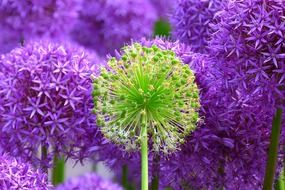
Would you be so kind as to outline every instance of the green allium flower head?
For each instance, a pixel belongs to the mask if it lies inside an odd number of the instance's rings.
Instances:
[[[135,43],[130,46],[124,46],[120,59],[112,58],[108,61],[108,68],[103,68],[99,77],[94,79],[94,89],[93,94],[95,110],[94,110],[97,115],[97,124],[105,136],[107,138],[118,144],[122,144],[128,150],[138,149],[140,146],[142,127],[147,127],[148,138],[152,144],[153,151],[162,151],[165,153],[173,152],[179,148],[179,144],[183,143],[183,138],[196,128],[196,124],[199,119],[198,110],[200,106],[199,99],[199,90],[195,82],[195,77],[188,65],[184,64],[172,51],[159,49],[156,45],[149,48]]]

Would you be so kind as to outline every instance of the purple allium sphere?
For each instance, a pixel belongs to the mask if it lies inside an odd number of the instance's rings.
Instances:
[[[201,76],[201,80],[209,77],[213,79],[209,86],[201,90],[201,114],[204,119],[204,123],[196,130],[192,134],[182,148],[182,151],[170,156],[168,160],[162,160],[161,176],[162,184],[166,186],[170,186],[177,190],[190,188],[197,189],[218,189],[222,187],[226,189],[262,189],[263,177],[264,177],[269,141],[270,143],[271,124],[274,113],[273,105],[267,102],[265,96],[257,91],[257,86],[253,83],[246,83],[240,79],[246,74],[244,72],[233,68],[233,62],[229,63],[221,60],[205,56],[197,67],[203,68],[205,66],[210,68],[206,70],[205,77]],[[245,84],[247,88],[243,88]]]
[[[124,189],[117,184],[110,181],[99,176],[94,173],[89,173],[72,179],[70,179],[64,183],[56,187],[55,190],[122,190]]]
[[[80,7],[80,0],[40,0],[42,1],[34,0],[26,0],[22,1],[16,0],[5,0],[0,2],[0,47],[0,52],[7,52],[16,46],[9,47],[11,46],[5,47],[6,43],[11,44],[19,44],[24,41],[31,39],[41,37],[39,38],[46,37],[52,39],[59,39],[66,38],[66,36],[69,32],[78,16],[78,11]]]
[[[96,138],[97,128],[94,124],[96,119],[92,112],[93,104],[91,92],[92,90],[91,74],[96,74],[99,61],[94,60],[94,56],[86,54],[83,50],[70,44],[64,45],[43,41],[41,42],[32,42],[27,44],[23,47],[14,49],[10,53],[3,55],[0,60],[0,103],[0,143],[4,150],[15,156],[20,156],[29,160],[33,163],[37,163],[38,159],[36,154],[40,146],[45,146],[48,150],[47,160],[42,161],[49,161],[53,153],[62,154],[79,159],[83,158],[88,148],[88,143],[95,144],[98,139]]]
[[[16,159],[4,154],[0,156],[0,189],[3,190],[21,189],[22,190],[26,189],[41,190],[47,190],[51,188],[51,186],[48,182],[48,179],[46,174],[41,173],[41,171],[33,169],[30,165],[22,162],[17,161]]]
[[[94,49],[100,54],[103,55],[109,53],[113,54],[113,51],[121,47],[132,39],[138,39],[144,36],[151,36],[155,22],[157,18],[156,12],[152,5],[149,1],[145,0],[85,0],[83,4],[83,8],[80,12],[80,18],[72,33],[73,38],[79,43],[86,47]]]
[[[268,94],[268,101],[276,102],[278,104],[278,99],[284,100],[285,96],[284,90],[285,80],[285,24],[284,20],[285,8],[285,2],[282,0],[246,0],[244,1],[234,1],[230,2],[225,10],[221,12],[217,18],[218,24],[212,26],[214,31],[210,45],[213,52],[218,57],[223,57],[227,62],[231,61],[233,64],[238,65],[237,70],[245,71],[244,76],[244,83],[254,83],[259,86],[256,90],[261,93]]]
[[[210,30],[209,23],[211,23],[216,13],[222,9],[223,3],[227,0],[178,0],[177,6],[175,11],[171,19],[172,24],[173,28],[173,37],[178,40],[191,46],[195,52],[205,53],[208,52],[207,42],[210,36]]]

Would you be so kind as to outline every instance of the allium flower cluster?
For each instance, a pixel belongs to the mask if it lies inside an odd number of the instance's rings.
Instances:
[[[96,50],[99,54],[104,55],[108,53],[112,54],[114,50],[120,48],[132,39],[138,39],[144,36],[151,36],[153,30],[154,24],[157,19],[156,11],[155,10],[150,2],[146,0],[85,0],[83,4],[83,8],[80,13],[80,18],[72,33],[74,40],[86,47]]]
[[[171,186],[175,189],[185,189],[189,188],[198,189],[218,189],[222,187],[226,189],[261,189],[265,170],[268,146],[270,141],[270,128],[272,119],[274,112],[273,105],[267,102],[265,97],[256,91],[257,86],[253,83],[246,84],[248,88],[244,88],[245,83],[239,79],[244,73],[231,67],[233,62],[230,63],[205,56],[198,61],[195,69],[200,68],[206,72],[196,72],[196,74],[203,73],[204,76],[200,76],[200,84],[210,84],[201,89],[201,115],[204,123],[196,130],[192,134],[183,146],[181,151],[175,154],[170,156],[168,160],[162,160],[161,176],[162,184],[166,186]]]
[[[43,1],[33,0],[26,1],[10,0],[5,0],[0,2],[0,33],[1,31],[0,40],[0,52],[6,52],[10,50],[14,47],[13,45],[19,44],[24,41],[32,38],[43,37],[47,37],[52,39],[65,38],[68,33],[72,27],[73,23],[76,19],[78,15],[78,11],[80,7],[80,0],[47,0]],[[10,46],[6,46],[7,42]]]
[[[191,46],[195,52],[205,53],[208,52],[208,45],[207,41],[209,40],[210,34],[210,29],[209,25],[213,20],[216,13],[222,9],[223,5],[227,0],[178,0],[177,7],[174,14],[172,15],[171,20],[173,28],[173,37],[178,40]]]
[[[183,142],[184,137],[196,128],[196,124],[199,118],[198,111],[200,105],[199,100],[199,92],[193,74],[188,65],[183,65],[180,59],[171,50],[162,50],[155,45],[150,48],[143,46],[138,43],[135,43],[130,46],[124,46],[121,59],[111,58],[108,63],[109,68],[101,70],[101,75],[94,80],[94,88],[93,95],[95,110],[97,117],[97,125],[101,126],[101,130],[106,137],[116,143],[124,145],[126,149],[133,150],[138,150],[140,146],[140,140],[142,137],[142,129],[145,125],[150,136],[153,151],[168,153],[179,149],[179,144]]]
[[[117,184],[113,183],[110,181],[102,178],[94,173],[89,173],[82,176],[72,179],[71,179],[60,185],[59,185],[54,189],[57,190],[101,190],[122,190],[124,189]]]
[[[44,190],[48,190],[51,186],[52,185],[48,184],[48,179],[46,174],[43,174],[38,170],[33,169],[29,164],[23,163],[16,160],[16,159],[4,154],[0,156],[0,190],[23,189]]]
[[[8,54],[2,56],[0,74],[0,137],[0,143],[5,151],[9,152],[14,156],[20,156],[29,159],[34,163],[38,162],[37,153],[40,146],[44,147],[48,149],[47,161],[54,153],[59,154],[64,154],[77,158],[83,158],[88,148],[88,143],[94,144],[97,139],[94,135],[96,135],[97,129],[95,125],[95,117],[92,113],[93,104],[92,97],[92,86],[90,75],[96,73],[96,60],[81,49],[68,44],[62,45],[43,41],[29,43],[23,47],[15,49]]]
[[[218,57],[223,57],[227,62],[231,61],[233,64],[238,65],[237,69],[244,72],[243,76],[245,85],[249,83],[254,83],[258,85],[256,91],[268,94],[268,101],[274,102],[279,99],[285,99],[285,94],[282,87],[284,86],[285,72],[284,68],[285,62],[285,21],[284,17],[285,11],[285,2],[281,0],[249,0],[245,1],[234,1],[230,2],[226,9],[220,13],[218,19],[220,22],[212,27],[215,31],[212,36],[211,44],[211,48]]]

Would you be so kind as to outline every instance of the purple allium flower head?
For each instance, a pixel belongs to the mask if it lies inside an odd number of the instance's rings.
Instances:
[[[47,37],[51,39],[57,39],[66,38],[66,36],[69,32],[72,27],[74,22],[77,18],[80,6],[81,0],[44,0],[40,1],[36,0],[23,1],[13,0],[5,0],[0,2],[0,32],[1,52],[6,52],[14,48],[10,46],[6,47],[6,43],[13,45],[19,43],[24,40],[27,40],[40,37]]]
[[[173,37],[178,40],[189,45],[193,48],[193,51],[203,53],[208,52],[207,42],[210,36],[210,30],[209,23],[211,23],[214,17],[215,13],[221,10],[223,5],[226,0],[178,0],[177,6],[175,12],[172,16],[171,20],[173,28]]]
[[[17,161],[16,159],[5,154],[0,156],[0,190],[23,189],[43,190],[47,190],[52,186],[48,183],[48,179],[46,174],[41,173],[41,172],[42,171],[33,169],[30,165],[22,162]]]
[[[261,189],[266,165],[268,147],[270,140],[271,123],[274,112],[273,105],[267,102],[265,97],[255,89],[258,87],[253,83],[246,83],[240,79],[246,74],[232,66],[235,64],[204,56],[195,68],[211,67],[206,70],[205,76],[201,76],[200,80],[209,82],[208,77],[214,79],[209,85],[201,90],[201,114],[204,119],[204,123],[192,134],[182,148],[182,151],[170,156],[168,160],[162,160],[162,170],[161,175],[162,184],[166,186],[171,186],[175,189],[186,189],[190,187],[196,189],[217,189],[223,187],[227,189]],[[246,90],[243,85],[247,86]]]
[[[124,189],[117,184],[110,181],[99,176],[94,173],[90,173],[71,179],[70,179],[64,183],[56,187],[55,190],[99,190],[122,190]]]
[[[233,64],[238,65],[237,69],[245,71],[244,76],[247,79],[246,83],[255,83],[259,87],[255,90],[261,93],[268,93],[268,101],[274,101],[285,98],[284,88],[280,87],[285,85],[285,21],[284,17],[285,11],[285,2],[281,0],[247,0],[245,1],[234,1],[230,2],[225,10],[220,12],[218,18],[217,16],[218,24],[212,26],[214,31],[210,45],[213,53],[219,57],[223,57],[227,62],[231,61]]]
[[[73,38],[79,43],[89,48],[95,49],[99,54],[104,55],[108,53],[112,54],[115,49],[118,49],[128,42],[132,39],[138,39],[144,36],[151,36],[155,22],[157,18],[156,12],[152,5],[149,1],[145,0],[85,0],[82,7],[79,20],[72,33]]]
[[[4,151],[10,152],[12,156],[20,156],[30,160],[35,164],[38,160],[36,153],[41,145],[48,148],[48,159],[43,161],[49,161],[53,153],[62,154],[79,159],[85,157],[89,144],[87,143],[96,144],[97,127],[94,125],[95,121],[95,117],[92,113],[93,104],[91,92],[92,88],[91,79],[89,78],[91,74],[96,74],[99,60],[94,60],[94,56],[88,55],[80,48],[67,43],[63,45],[44,41],[40,42],[32,42],[27,44],[23,47],[14,49],[10,53],[3,55],[0,60],[0,82],[0,143],[3,147]]]

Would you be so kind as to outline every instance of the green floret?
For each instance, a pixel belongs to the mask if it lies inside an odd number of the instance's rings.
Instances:
[[[166,50],[162,50],[155,45],[150,48],[144,47],[137,43],[123,48],[123,53],[120,59],[111,58],[108,63],[108,68],[103,68],[99,77],[94,82],[94,89],[93,94],[97,119],[97,123],[106,137],[111,139],[114,143],[123,144],[128,149],[138,149],[140,145],[141,133],[142,126],[147,126],[147,130],[148,136],[153,144],[153,150],[168,153],[177,150],[183,138],[196,128],[196,124],[199,119],[198,111],[200,107],[199,98],[199,91],[195,81],[195,77],[188,65],[184,65],[180,59],[176,57],[174,52]]]

